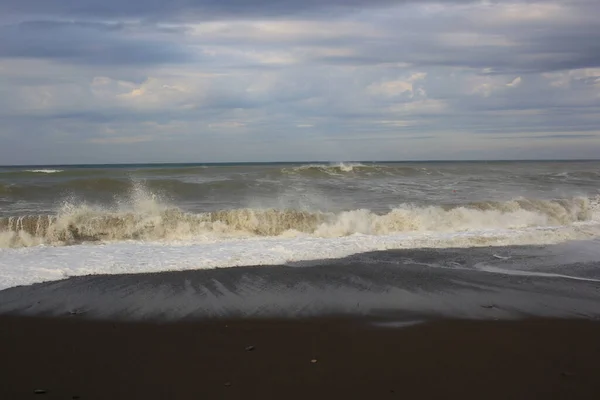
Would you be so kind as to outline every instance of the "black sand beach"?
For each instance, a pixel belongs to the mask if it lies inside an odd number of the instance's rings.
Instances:
[[[478,399],[600,399],[600,313],[598,265],[590,251],[594,243],[578,243],[553,246],[524,246],[459,249],[416,249],[364,253],[344,258],[285,265],[121,275],[93,275],[0,290],[0,399],[25,399],[35,397],[53,399],[307,399],[451,398]]]
[[[478,400],[600,400],[600,9],[600,0],[425,1],[409,0],[162,0],[140,1],[78,0],[0,0],[0,400],[42,399],[63,400],[351,400],[405,399]]]
[[[222,398],[301,399],[459,398],[468,399],[596,399],[600,397],[600,324],[592,321],[539,319],[516,321],[437,321],[399,329],[374,327],[358,319],[257,320],[226,320],[162,324],[87,321],[78,317],[52,319],[3,316],[0,320],[0,341],[2,348],[0,360],[0,399],[218,399]]]
[[[317,260],[274,265],[132,274],[90,275],[0,290],[0,313],[33,316],[67,316],[73,313],[84,314],[86,318],[131,321],[165,321],[196,320],[210,318],[296,318],[327,317],[332,315],[402,321],[445,318],[458,319],[506,319],[538,317],[600,319],[600,262],[596,242],[573,242],[550,246],[519,246],[436,249],[408,249],[367,252],[337,259]]]

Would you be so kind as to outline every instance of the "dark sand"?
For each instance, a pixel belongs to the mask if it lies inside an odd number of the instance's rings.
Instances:
[[[169,324],[93,322],[79,316],[62,319],[48,319],[2,316],[0,320],[0,399],[182,399],[414,399],[431,398],[488,399],[600,399],[600,323],[588,321],[548,320],[504,321],[440,321],[400,329],[376,328],[358,320],[315,319],[307,320],[252,320],[185,322]],[[46,394],[33,394],[36,389],[46,390]],[[253,351],[246,351],[247,346],[256,346]]]

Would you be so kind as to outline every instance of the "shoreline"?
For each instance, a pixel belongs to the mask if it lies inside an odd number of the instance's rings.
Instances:
[[[362,318],[257,319],[222,319],[155,323],[89,320],[83,317],[49,318],[0,315],[0,341],[2,348],[0,398],[13,399],[31,398],[36,390],[43,390],[45,399],[115,399],[260,398],[264,399],[401,398],[534,399],[591,399],[600,397],[600,322],[588,320],[528,319],[507,321],[437,320],[399,328],[377,326]]]
[[[154,273],[87,275],[0,290],[0,313],[35,316],[68,316],[74,312],[90,318],[113,320],[170,320],[220,318],[294,318],[342,316],[362,318],[367,316],[382,319],[434,319],[438,318],[505,319],[528,317],[571,318],[600,318],[600,276],[597,262],[591,260],[598,253],[594,243],[573,242],[568,244],[541,247],[529,246],[486,247],[463,249],[413,249],[367,252],[341,258],[273,265],[158,272]]]

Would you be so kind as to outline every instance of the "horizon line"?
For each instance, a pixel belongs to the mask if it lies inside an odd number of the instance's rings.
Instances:
[[[261,165],[270,164],[274,165],[295,164],[312,164],[351,163],[445,163],[464,163],[475,162],[479,163],[492,162],[585,162],[600,161],[600,158],[594,159],[573,159],[491,159],[487,160],[483,159],[475,159],[453,160],[443,159],[419,160],[328,160],[280,161],[233,161],[211,162],[149,162],[111,163],[90,163],[46,164],[20,164],[0,165],[0,168],[29,167],[70,167],[93,166],[148,166],[181,165],[201,165],[208,166],[212,165],[216,166],[223,165]]]

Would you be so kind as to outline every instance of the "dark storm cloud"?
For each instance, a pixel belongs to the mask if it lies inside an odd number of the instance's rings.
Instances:
[[[242,17],[250,20],[273,17],[299,16],[309,12],[312,19],[330,18],[333,22],[343,19],[344,11],[361,13],[379,7],[407,4],[424,4],[411,0],[331,0],[327,1],[235,0],[124,1],[74,0],[0,0],[0,16],[20,15],[24,18],[44,19],[0,26],[0,57],[27,57],[59,59],[72,62],[99,64],[150,64],[186,62],[197,58],[197,46],[209,45],[246,47],[249,51],[271,49],[284,50],[294,46],[344,46],[354,49],[354,54],[322,55],[306,55],[296,62],[308,65],[370,66],[403,62],[419,67],[460,67],[489,70],[489,74],[523,74],[596,67],[600,66],[600,25],[592,15],[600,15],[600,3],[582,0],[560,3],[583,17],[564,22],[553,19],[482,24],[459,13],[440,13],[430,17],[419,15],[414,18],[402,18],[402,13],[363,15],[356,20],[381,32],[376,39],[358,30],[338,35],[319,36],[303,35],[259,35],[260,28],[235,33],[235,26],[216,32],[198,35],[194,46],[186,48],[185,34],[189,28],[181,25],[164,26],[156,22],[174,20],[198,21]],[[219,64],[223,67],[238,69],[272,69],[276,66],[235,59],[229,62],[221,55]],[[468,32],[485,39],[470,46],[452,44],[444,40],[450,34]],[[485,44],[486,35],[497,36],[510,41],[510,45],[502,46]],[[139,18],[146,23],[123,23],[129,18]],[[437,3],[470,3],[470,1],[449,0]],[[64,18],[81,18],[86,21],[64,22]],[[109,18],[116,22],[89,22]]]
[[[574,18],[562,20],[560,14],[534,21],[519,21],[518,16],[514,16],[515,20],[498,21],[488,26],[477,21],[476,17],[460,14],[439,15],[429,18],[418,18],[404,20],[400,23],[392,17],[389,23],[380,26],[387,34],[385,38],[366,38],[355,40],[355,46],[360,50],[356,56],[330,56],[317,58],[312,61],[338,65],[367,65],[403,62],[416,66],[461,67],[477,69],[490,69],[486,74],[499,75],[514,73],[536,73],[572,69],[600,67],[600,25],[595,18],[585,16],[600,15],[600,2],[592,3],[574,1],[565,10],[574,13]],[[466,34],[472,35],[463,41],[459,38],[452,41],[453,34]],[[493,41],[506,42],[500,45]]]
[[[286,16],[287,15],[323,13],[329,10],[336,12],[416,2],[416,0],[251,0],[134,0],[128,1],[110,0],[0,0],[0,13],[35,14],[66,16],[79,16],[89,18],[116,18],[137,17],[164,20],[175,18],[209,19],[219,17]],[[450,3],[472,2],[469,0],[446,0]]]
[[[136,39],[130,38],[128,34],[133,30],[139,31],[141,27],[135,27],[120,23],[61,22],[53,21],[30,21],[17,24],[0,26],[0,57],[17,58],[39,58],[56,59],[75,63],[100,64],[158,64],[166,62],[185,62],[191,59],[179,46],[163,39],[140,38]]]
[[[337,0],[329,1],[221,0],[0,0],[0,119],[4,122],[0,135],[0,158],[17,162],[54,154],[65,161],[76,152],[67,149],[71,145],[100,160],[114,160],[114,150],[147,139],[149,162],[155,157],[173,157],[204,146],[206,140],[217,138],[224,143],[254,142],[268,156],[289,147],[288,140],[300,147],[294,157],[314,158],[313,149],[323,147],[323,154],[364,159],[366,147],[379,157],[397,159],[397,148],[419,148],[430,158],[440,157],[449,145],[463,146],[466,159],[526,143],[533,151],[562,153],[566,145],[600,153],[597,133],[600,129],[600,67],[600,42],[600,2],[584,0],[546,1],[447,1]],[[251,154],[243,146],[224,146],[210,157],[229,157],[229,148],[235,147],[241,160]]]

